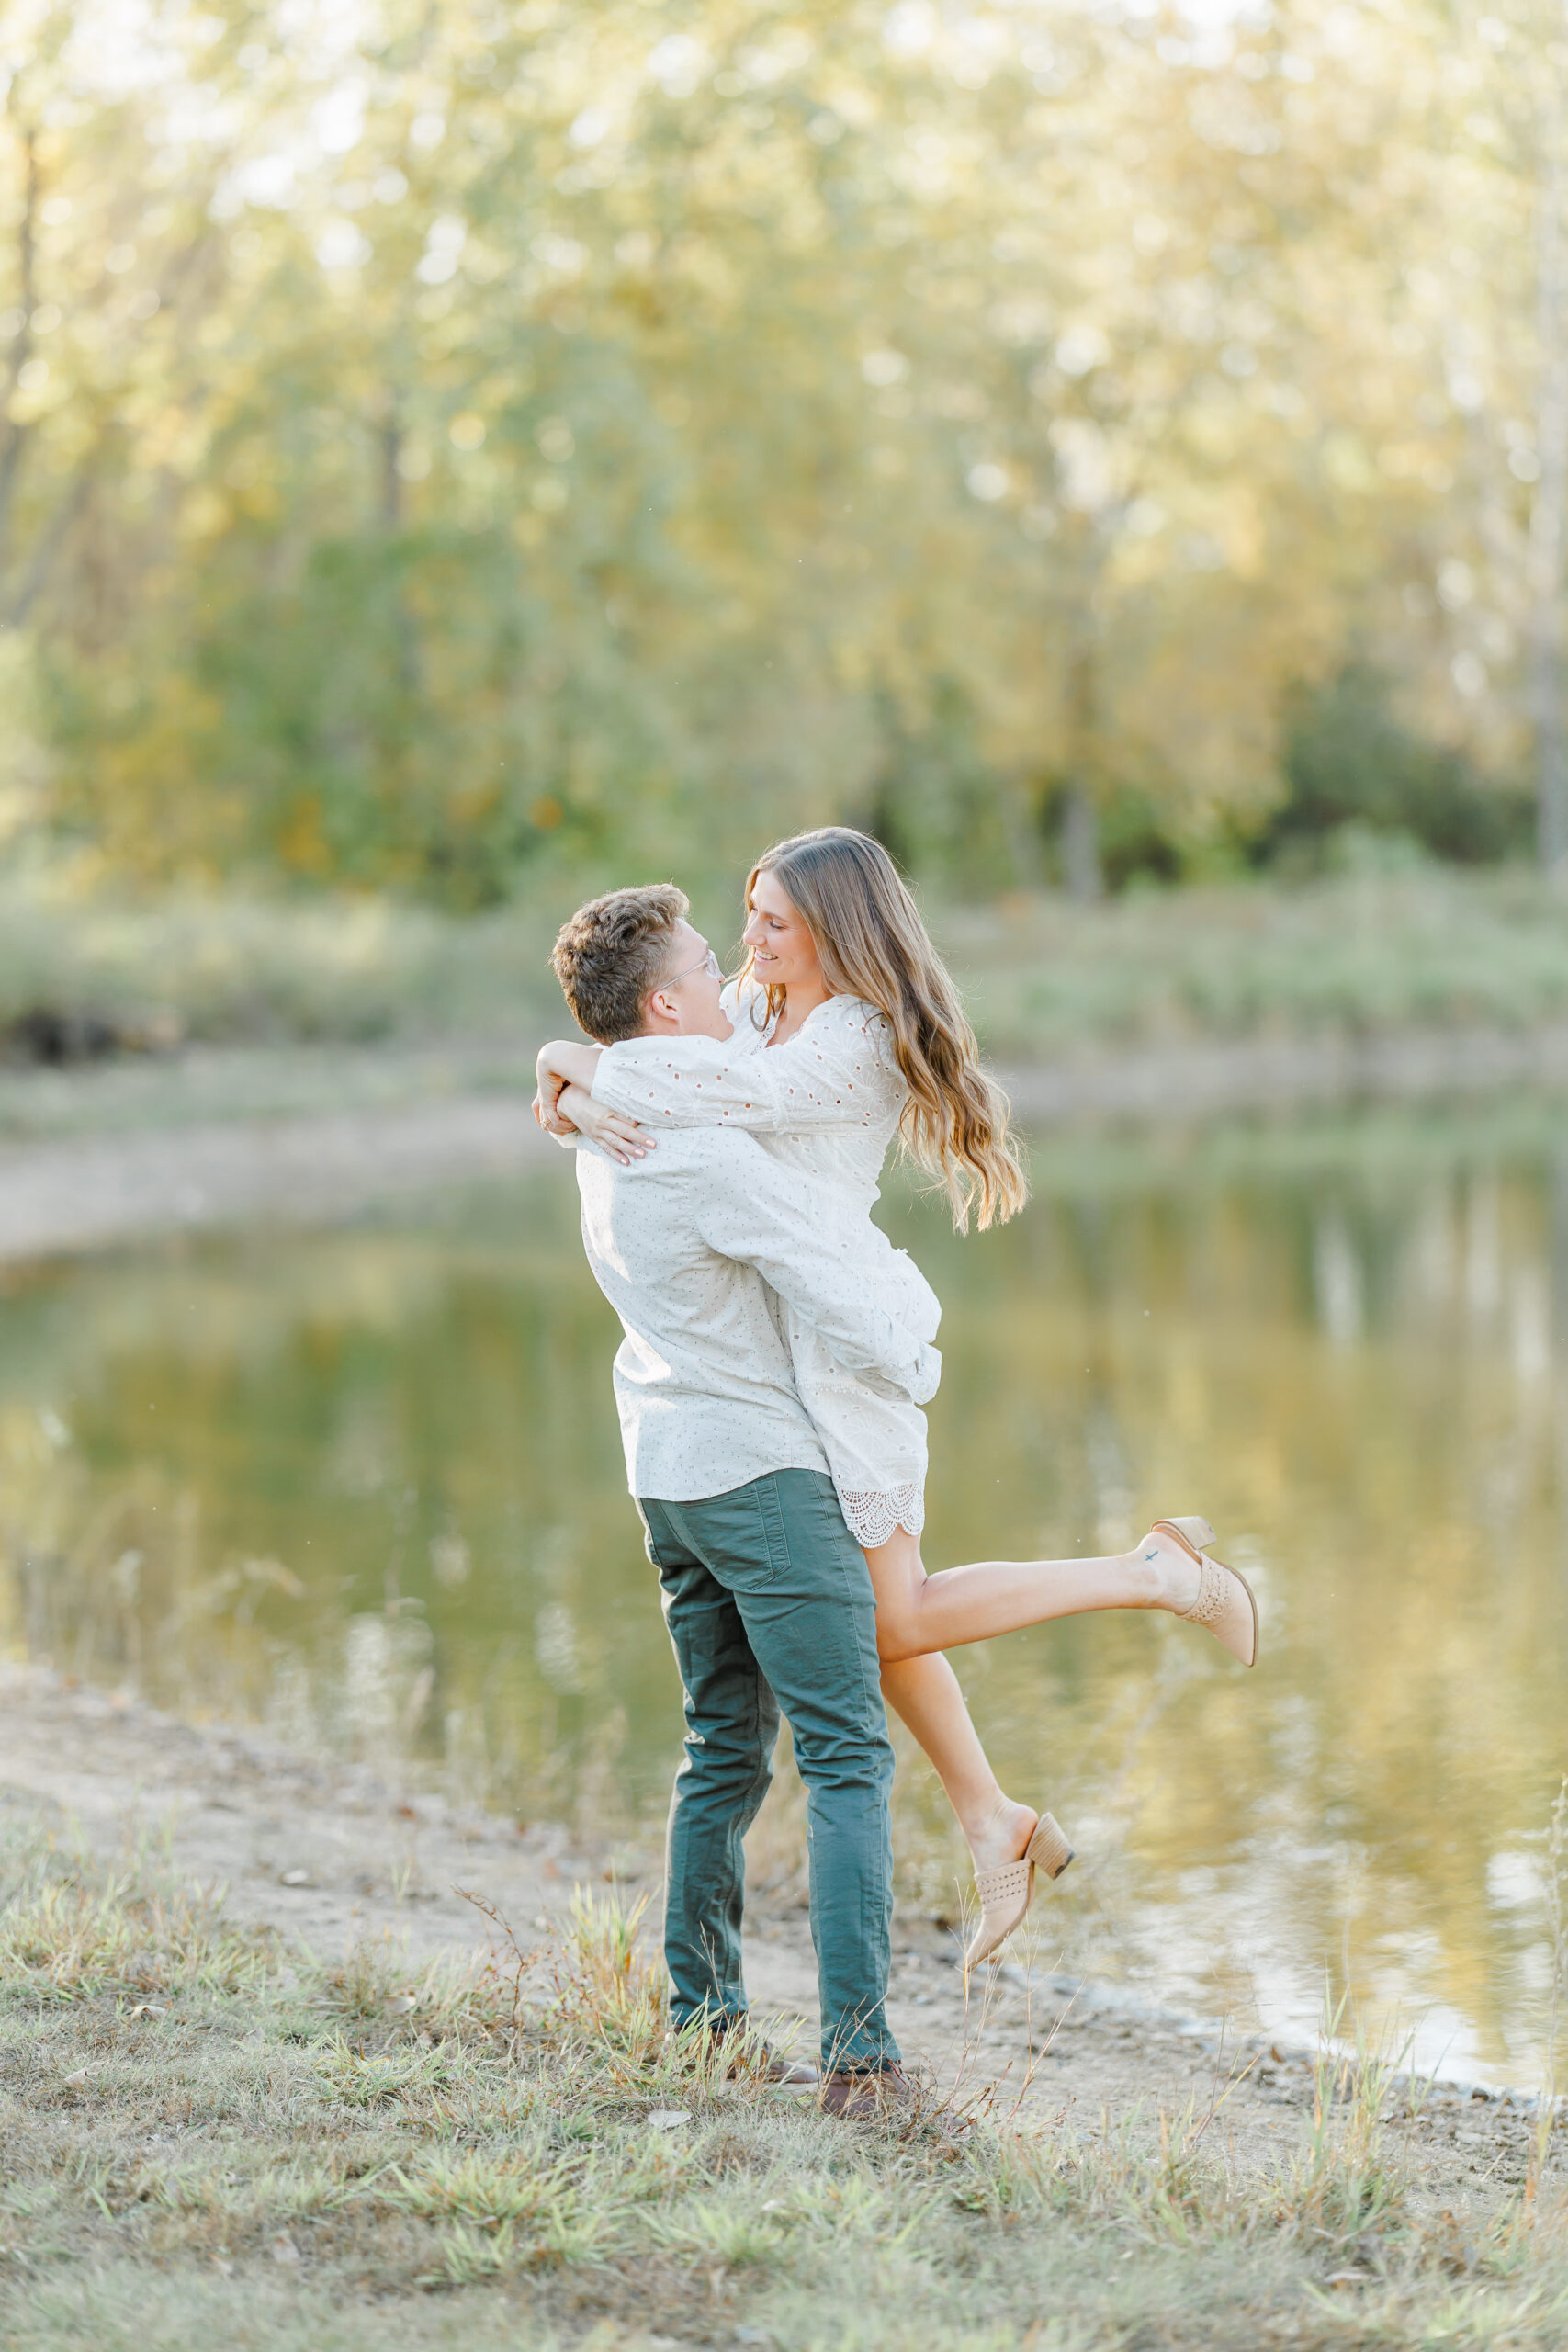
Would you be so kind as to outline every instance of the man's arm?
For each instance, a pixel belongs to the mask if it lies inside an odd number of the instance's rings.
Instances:
[[[776,1292],[818,1330],[832,1354],[847,1370],[882,1376],[917,1405],[930,1400],[940,1383],[941,1353],[918,1339],[882,1306],[857,1273],[824,1247],[819,1235],[836,1220],[836,1212],[818,1182],[783,1166],[744,1134],[714,1134],[708,1170],[691,1171],[694,1216],[704,1239],[720,1254],[751,1265]]]

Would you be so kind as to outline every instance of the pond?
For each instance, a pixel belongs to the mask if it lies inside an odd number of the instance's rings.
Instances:
[[[1038,1908],[1035,1955],[1203,2013],[1306,2033],[1343,1992],[1448,2071],[1533,2084],[1540,2075],[1552,1962],[1546,1921],[1547,1830],[1568,1747],[1568,1107],[1540,1099],[1467,1109],[1364,1109],[1310,1120],[1039,1138],[1032,1207],[1003,1232],[961,1239],[908,1187],[891,1187],[880,1213],[944,1298],[945,1382],[934,1408],[927,1564],[1123,1546],[1156,1514],[1202,1510],[1258,1588],[1266,1629],[1260,1667],[1247,1676],[1195,1629],[1132,1612],[1064,1623],[954,1655],[976,1716],[1010,1792],[1058,1813],[1080,1860]],[[260,1232],[8,1271],[0,1295],[0,1644],[195,1715],[246,1716],[291,1739],[415,1765],[500,1806],[632,1830],[661,1811],[680,1730],[674,1677],[622,1470],[608,1376],[616,1328],[582,1266],[566,1164],[509,1187],[452,1195],[327,1232]],[[933,1912],[954,1916],[963,1858],[929,1770],[906,1751],[897,1798],[901,1883]]]

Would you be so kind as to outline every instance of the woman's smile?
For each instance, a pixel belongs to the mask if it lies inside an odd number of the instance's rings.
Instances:
[[[751,956],[753,975],[767,984],[794,991],[805,989],[817,999],[822,992],[820,964],[812,933],[773,874],[764,869],[755,876],[749,901],[743,942]]]

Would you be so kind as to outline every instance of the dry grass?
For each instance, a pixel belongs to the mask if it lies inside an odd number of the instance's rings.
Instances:
[[[162,1046],[189,1039],[221,1042],[314,1039],[356,1040],[534,1026],[560,1001],[547,960],[556,924],[547,915],[510,910],[465,922],[378,899],[293,900],[225,893],[164,899],[118,899],[74,890],[62,872],[0,876],[0,1040],[11,1024],[43,1011],[73,1022],[103,1027],[99,1046]]]
[[[502,1934],[489,1961],[411,1967],[391,1942],[359,1949],[336,1967],[232,1928],[219,1901],[141,1860],[113,1871],[37,1841],[6,1856],[0,1928],[0,2342],[19,2347],[376,2347],[756,2343],[836,2352],[1198,2346],[1560,2346],[1568,2332],[1568,2228],[1543,2179],[1478,2230],[1421,2221],[1382,2132],[1388,2071],[1356,2058],[1324,2063],[1302,2144],[1274,2170],[1243,2177],[1224,2147],[1224,2086],[1201,2112],[1107,2119],[1098,2133],[1006,2127],[982,2113],[957,2142],[929,2126],[845,2129],[669,2028],[630,1914],[605,1897],[581,1902],[563,1948],[534,1952]]]
[[[1133,896],[1097,909],[1035,900],[981,913],[955,911],[941,928],[986,1046],[1003,1058],[1056,1057],[1088,1046],[1145,1046],[1190,1039],[1303,1037],[1472,1025],[1521,1028],[1568,1018],[1568,934],[1561,894],[1537,875],[1518,869],[1473,873],[1435,867],[1403,876],[1347,877],[1291,889],[1264,884]]]

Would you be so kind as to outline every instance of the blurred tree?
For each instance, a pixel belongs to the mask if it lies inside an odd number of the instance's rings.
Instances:
[[[1393,707],[1389,681],[1364,662],[1352,662],[1326,684],[1296,691],[1288,698],[1283,762],[1286,793],[1251,845],[1259,859],[1317,862],[1346,826],[1409,839],[1435,856],[1461,863],[1493,861],[1525,848],[1530,836],[1529,797],[1485,781],[1460,750],[1430,742],[1403,724]]]
[[[1519,297],[1519,272],[1458,274],[1451,214],[1474,201],[1473,251],[1513,230],[1538,178],[1464,127],[1504,52],[1437,14],[1292,6],[1205,30],[1181,15],[720,0],[389,0],[364,17],[285,0],[152,1],[133,26],[106,0],[24,5],[6,23],[0,177],[0,627],[27,634],[52,735],[51,820],[144,874],[260,872],[488,902],[519,888],[663,868],[728,878],[764,836],[837,816],[874,822],[921,873],[973,891],[1201,861],[1279,798],[1278,715],[1291,680],[1332,674],[1354,639],[1426,705],[1426,732],[1512,758],[1520,723],[1508,663],[1520,616],[1481,610],[1482,552],[1546,532],[1507,505],[1466,396],[1465,353]],[[1535,397],[1533,329],[1499,345],[1509,400]],[[1522,59],[1547,40],[1544,20],[1504,34]]]
[[[1568,718],[1563,642],[1568,514],[1568,26],[1549,0],[1509,0],[1497,10],[1466,17],[1464,48],[1450,62],[1451,85],[1464,102],[1453,175],[1469,200],[1448,255],[1449,270],[1462,282],[1452,292],[1450,390],[1468,417],[1469,544],[1438,584],[1445,605],[1464,617],[1471,641],[1455,657],[1455,669],[1472,696],[1483,695],[1496,673],[1522,673],[1512,704],[1517,733],[1532,738],[1539,854],[1549,870],[1568,866]]]

